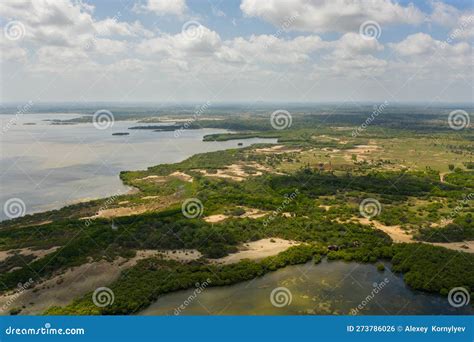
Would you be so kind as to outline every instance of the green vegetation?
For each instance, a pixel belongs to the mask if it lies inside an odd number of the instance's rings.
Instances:
[[[235,114],[224,120],[203,119],[188,125],[192,129],[203,127],[232,129],[238,133],[207,135],[205,141],[257,138],[278,138],[278,149],[270,149],[272,145],[260,144],[245,148],[198,154],[178,163],[153,166],[141,171],[124,171],[119,175],[124,183],[138,190],[134,193],[68,206],[58,210],[32,215],[0,223],[0,251],[24,248],[43,249],[59,246],[58,250],[41,258],[12,255],[0,262],[0,290],[7,292],[26,279],[46,279],[86,262],[134,257],[141,249],[160,251],[195,248],[204,256],[200,259],[186,263],[156,258],[142,259],[108,286],[115,292],[115,303],[100,309],[92,303],[90,292],[64,308],[51,307],[47,314],[133,314],[145,308],[162,294],[192,287],[209,279],[211,286],[227,285],[254,278],[288,265],[312,261],[317,264],[323,259],[376,263],[380,271],[386,270],[382,260],[392,261],[394,272],[403,272],[405,282],[415,289],[446,295],[451,287],[462,286],[474,291],[474,254],[433,246],[426,243],[394,244],[388,234],[362,223],[359,205],[364,198],[373,198],[380,202],[381,211],[373,219],[374,223],[398,227],[420,242],[457,242],[474,240],[472,194],[474,190],[474,174],[472,170],[473,140],[469,133],[451,131],[439,126],[439,116],[393,113],[377,118],[378,126],[370,127],[355,138],[351,133],[365,120],[366,115],[335,114],[328,116],[296,113],[290,130],[274,131],[264,113],[257,113],[253,119]],[[264,238],[295,240],[303,244],[257,262],[247,261],[220,266],[208,261],[236,252],[242,244]],[[203,212],[194,219],[185,218],[180,205],[186,198],[196,198],[203,203]],[[137,210],[128,216],[89,218],[101,211],[115,209]],[[213,223],[204,219],[212,215],[222,215],[224,219]],[[132,129],[160,129],[164,126],[151,125]],[[180,129],[181,125],[176,123],[165,129]],[[152,124],[161,121],[148,118],[144,122]],[[260,214],[255,217],[249,215],[253,210]],[[89,120],[86,116],[75,121]],[[128,118],[124,112],[119,118]]]

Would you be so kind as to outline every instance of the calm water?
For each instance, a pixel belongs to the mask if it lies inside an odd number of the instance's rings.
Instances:
[[[289,266],[256,279],[224,287],[207,287],[191,301],[180,314],[189,315],[289,315],[315,314],[319,315],[348,314],[374,292],[374,285],[380,289],[363,307],[358,314],[369,315],[395,315],[474,314],[474,310],[469,307],[458,309],[451,307],[445,298],[411,290],[405,285],[401,276],[395,275],[388,270],[389,264],[384,272],[378,271],[374,265],[368,264],[348,263],[340,261],[328,262],[324,260],[321,264],[315,266],[312,262],[302,265]],[[173,315],[175,310],[196,291],[192,289],[162,296],[159,300],[141,313],[143,315]],[[273,306],[270,299],[272,291],[278,287],[285,287],[291,292],[291,304],[281,307]],[[284,304],[286,300],[282,300],[278,303]]]
[[[0,136],[0,205],[12,197],[19,198],[25,202],[27,214],[58,208],[80,200],[96,198],[124,193],[128,190],[121,182],[118,176],[120,171],[143,169],[158,164],[179,162],[195,154],[237,147],[240,141],[244,147],[257,142],[275,142],[275,139],[252,139],[223,142],[203,142],[202,137],[207,134],[225,132],[225,130],[208,129],[183,131],[182,135],[176,138],[173,132],[154,132],[150,130],[127,130],[128,127],[139,125],[132,121],[118,121],[108,130],[98,130],[91,124],[61,125],[53,125],[43,120],[74,118],[72,114],[29,114],[24,116]],[[0,127],[5,128],[14,115],[0,115]],[[129,132],[129,136],[111,136],[116,132]],[[1,209],[0,220],[7,218]]]

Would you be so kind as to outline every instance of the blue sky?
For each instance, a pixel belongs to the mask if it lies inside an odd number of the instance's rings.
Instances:
[[[3,52],[0,59],[3,80],[2,101],[192,101],[196,102],[221,101],[287,100],[304,102],[333,101],[413,101],[472,102],[472,43],[474,36],[474,13],[472,1],[459,0],[444,2],[436,0],[418,1],[373,0],[369,1],[343,0],[220,0],[143,0],[139,1],[113,0],[47,0],[23,1],[4,1],[0,5],[0,23],[4,28],[0,43]]]

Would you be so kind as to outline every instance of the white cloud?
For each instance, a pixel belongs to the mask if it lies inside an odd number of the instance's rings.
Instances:
[[[461,15],[461,11],[454,7],[450,5],[444,3],[440,1],[433,1],[431,5],[433,9],[429,19],[433,22],[440,25],[451,27],[456,25],[458,21],[459,16]]]
[[[290,18],[295,18],[288,29],[303,31],[318,32],[344,32],[357,30],[362,23],[368,20],[373,20],[377,22],[381,25],[386,24],[406,23],[409,24],[418,24],[423,21],[424,17],[423,13],[413,5],[403,6],[388,0],[357,1],[355,0],[315,0],[311,1],[299,0],[289,0],[285,1],[273,0],[259,1],[261,0],[243,0],[240,7],[245,15],[253,17],[260,17],[276,26],[280,26]]]
[[[126,51],[127,47],[127,43],[123,41],[113,40],[105,38],[99,38],[101,39],[96,39],[94,42],[94,52],[105,55],[116,55],[125,51]]]
[[[184,14],[187,10],[187,6],[185,0],[147,0],[146,5],[139,6],[134,6],[134,10],[137,12],[145,11],[149,11],[154,13],[159,16],[168,15],[173,15],[180,16]]]
[[[95,22],[93,26],[97,34],[104,36],[110,36],[114,35],[123,36],[142,36],[149,37],[153,36],[153,33],[142,26],[140,22],[136,21],[132,23],[122,22],[117,21],[117,19],[113,18],[108,18],[103,20]]]
[[[398,55],[406,57],[420,57],[433,56],[434,54],[438,54],[444,57],[465,56],[469,55],[471,51],[471,46],[467,43],[463,42],[455,44],[448,44],[442,41],[436,40],[426,33],[417,33],[407,37],[401,42],[389,44],[389,45]]]
[[[49,0],[37,0],[33,1],[25,1],[15,2],[9,1],[0,3],[0,15],[8,20],[18,20],[25,26],[25,33],[24,37],[20,43],[32,43],[41,46],[58,46],[67,47],[84,46],[89,44],[91,40],[97,39],[97,37],[115,36],[126,36],[130,37],[143,36],[151,36],[152,32],[144,28],[138,21],[131,23],[119,21],[121,14],[120,12],[115,13],[114,17],[98,21],[94,20],[91,12],[92,7],[81,2],[77,2]]]

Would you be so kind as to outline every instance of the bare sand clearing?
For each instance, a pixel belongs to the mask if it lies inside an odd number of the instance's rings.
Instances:
[[[38,284],[33,284],[34,288],[27,289],[20,294],[11,293],[0,296],[0,308],[2,308],[11,300],[11,305],[0,311],[0,314],[8,314],[8,311],[14,308],[26,306],[20,314],[39,315],[49,307],[55,305],[63,306],[68,304],[74,299],[94,290],[98,287],[105,286],[118,278],[122,268],[120,265],[123,259],[111,263],[107,261],[103,260],[97,262],[87,263],[80,266],[69,269],[62,274],[58,275]]]
[[[191,182],[193,181],[193,177],[185,173],[179,171],[175,171],[167,176],[151,175],[141,178],[140,178],[136,180],[143,181],[152,181],[155,183],[162,183],[166,182],[170,180],[170,176],[172,178],[177,178],[186,182]]]
[[[216,173],[211,173],[206,170],[199,169],[198,171],[204,175],[208,177],[212,177],[223,178],[231,179],[237,181],[243,181],[247,178],[251,176],[261,176],[263,173],[257,170],[253,173],[246,172],[244,169],[247,165],[233,164],[228,166],[224,169],[218,169]]]
[[[188,182],[193,182],[193,177],[185,173],[177,171],[174,172],[169,175],[170,176],[175,177],[181,180]]]
[[[29,288],[18,295],[13,291],[0,296],[0,315],[8,314],[10,309],[25,306],[27,307],[20,313],[33,315],[40,314],[52,305],[61,306],[69,304],[72,300],[94,290],[99,287],[106,286],[119,278],[122,271],[134,265],[140,260],[155,256],[161,256],[165,258],[183,262],[187,262],[198,259],[202,256],[200,252],[196,250],[168,250],[163,252],[155,250],[139,250],[133,258],[127,260],[120,257],[112,262],[104,260],[86,263],[77,267],[69,268],[63,273],[55,276],[41,283],[35,283]],[[10,299],[12,303],[8,305]]]
[[[469,253],[474,253],[474,241],[466,241],[462,242],[444,243],[431,243],[432,245],[439,246],[458,251],[461,251]]]
[[[245,210],[245,213],[239,216],[232,216],[233,219],[234,218],[248,218],[255,219],[263,217],[269,214],[269,212],[263,211],[258,209],[238,206],[238,208],[241,208]],[[231,216],[223,214],[214,214],[216,215],[212,215],[205,217],[204,216],[204,220],[209,223],[215,223],[220,222],[230,217],[231,217]],[[291,217],[291,213],[283,213],[283,216],[287,217]]]
[[[203,218],[206,222],[211,223],[215,223],[220,222],[228,218],[229,216],[222,214],[217,214],[215,215],[211,215]]]
[[[16,249],[4,251],[0,251],[0,262],[2,262],[7,259],[7,258],[16,254],[23,256],[33,255],[37,258],[41,258],[49,254],[54,252],[59,248],[61,248],[59,246],[55,246],[48,249],[42,249],[36,250],[29,248]]]
[[[229,264],[236,263],[244,259],[255,260],[263,259],[263,258],[276,255],[288,249],[289,247],[298,245],[301,243],[293,241],[276,238],[268,238],[246,243],[240,247],[238,252],[229,255],[222,258],[212,260],[211,262],[221,264]]]
[[[245,211],[246,212],[238,217],[243,218],[250,218],[255,219],[263,217],[270,213],[263,211],[262,211],[258,209],[243,207],[242,207]]]
[[[370,220],[366,218],[362,218],[358,217],[359,218],[354,218],[362,224],[367,225],[372,225],[376,228],[383,231],[390,236],[393,241],[397,243],[409,243],[414,242],[411,235],[405,231],[398,225],[391,226],[387,226],[379,222],[374,220]]]
[[[436,243],[414,240],[412,235],[403,230],[399,225],[391,226],[387,226],[379,222],[374,220],[370,221],[369,219],[365,218],[353,218],[365,225],[372,225],[376,228],[383,231],[390,236],[393,241],[397,243],[417,243],[421,242],[427,244],[443,247],[449,249],[470,253],[474,253],[474,241],[469,241],[446,243]]]
[[[167,259],[175,260],[176,261],[187,262],[196,260],[201,259],[202,255],[198,250],[192,249],[182,249],[180,250],[167,250],[163,252],[158,252],[158,255],[160,255]]]
[[[303,150],[301,149],[290,148],[283,145],[276,145],[268,148],[264,148],[256,149],[255,152],[257,153],[261,153],[265,154],[267,153],[276,154],[289,153],[296,152],[300,152]]]
[[[178,197],[168,196],[145,196],[141,198],[145,200],[150,200],[150,203],[142,204],[130,207],[124,207],[110,208],[101,210],[93,216],[79,218],[81,220],[101,218],[110,218],[128,216],[136,215],[144,213],[149,211],[153,211],[163,209],[174,203],[178,203],[179,201]],[[155,199],[160,199],[152,202]]]

